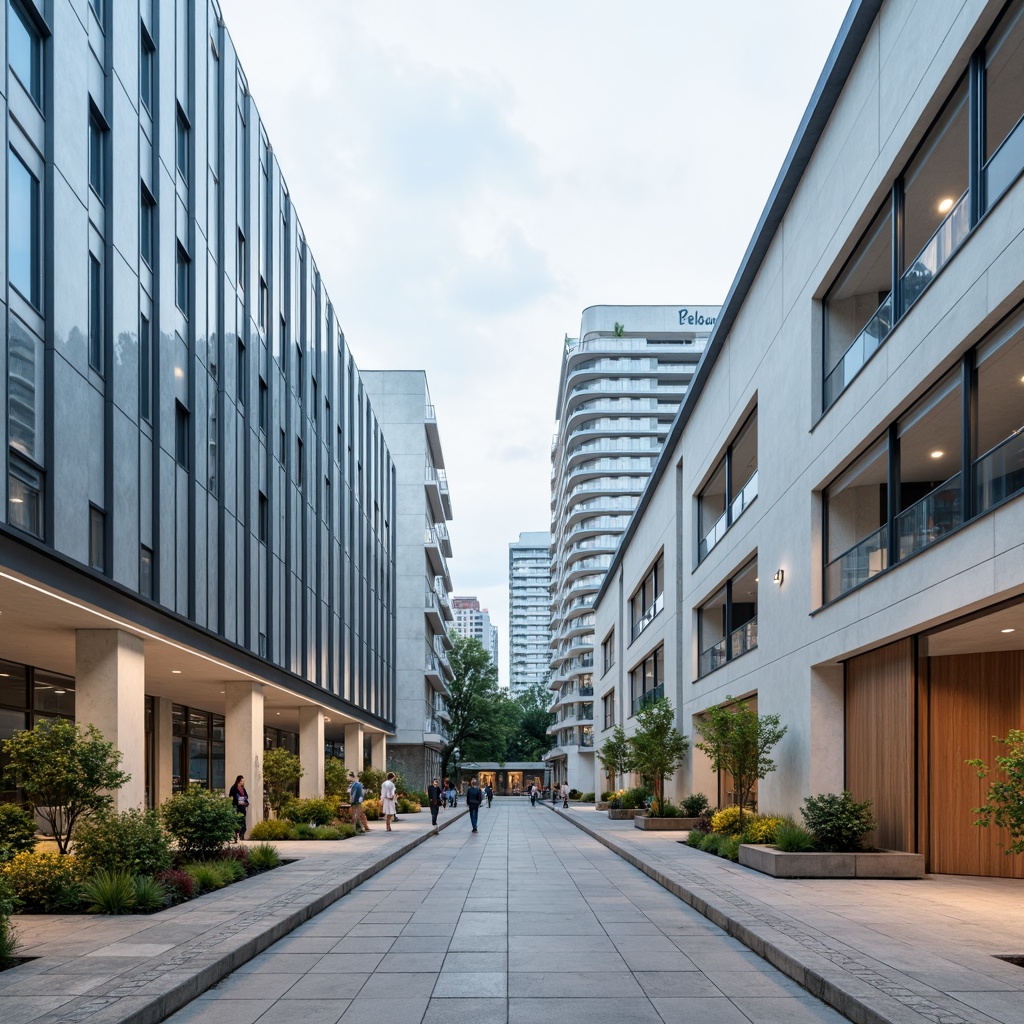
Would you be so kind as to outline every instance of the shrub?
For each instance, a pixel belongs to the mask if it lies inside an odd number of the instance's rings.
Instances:
[[[570,788],[569,794],[569,798],[572,799],[577,800],[581,798],[581,792],[574,788]]]
[[[808,829],[812,834],[817,847],[824,852],[848,852],[862,849],[865,836],[875,828],[870,801],[856,802],[850,792],[844,790],[840,796],[832,793],[806,797],[801,813]]]
[[[0,970],[13,966],[19,943],[10,919],[15,909],[15,901],[13,889],[8,881],[4,876],[0,874]]]
[[[684,799],[681,804],[682,809],[685,817],[698,817],[709,808],[709,801],[705,794],[701,793],[694,793]]]
[[[774,843],[777,848],[784,852],[809,852],[815,849],[814,837],[808,830],[791,821],[784,821],[776,828]]]
[[[595,799],[595,792],[584,792],[580,794],[579,799],[583,802],[593,802]]]
[[[623,791],[620,797],[620,806],[624,809],[637,809],[644,808],[650,796],[650,791],[644,787],[638,787]]]
[[[298,840],[308,841],[316,838],[317,829],[313,826],[301,823],[295,825],[295,835]]]
[[[167,903],[167,891],[163,885],[154,878],[136,874],[132,879],[135,893],[135,906],[137,911],[144,912],[161,910]]]
[[[728,835],[739,834],[741,830],[740,821],[740,807],[733,806],[718,811],[713,814],[711,821],[712,832]]]
[[[673,818],[681,816],[680,808],[667,801],[664,801],[659,813],[655,816],[660,817]],[[654,805],[652,804],[651,816],[654,816]]]
[[[382,785],[386,778],[386,773],[377,769],[371,768],[366,768],[358,774],[358,778],[364,788],[364,792],[368,796],[371,794],[379,794]],[[396,792],[398,788],[396,783]]]
[[[694,848],[701,849],[705,838],[707,834],[699,831],[695,829],[691,829],[687,835],[687,845]]]
[[[240,863],[244,869],[248,870],[250,856],[249,849],[243,846],[230,846],[221,850],[219,854],[219,859],[226,861],[231,860]]]
[[[325,758],[324,768],[325,794],[329,797],[337,797],[348,794],[348,779],[344,761],[339,757],[329,756]]]
[[[761,844],[774,844],[778,827],[786,821],[779,816],[756,815],[745,819],[744,828],[741,839],[742,843]]]
[[[1024,730],[1010,728],[1005,739],[995,736],[994,741],[1007,747],[1007,754],[995,757],[996,769],[1002,776],[989,783],[983,806],[972,809],[972,813],[980,816],[974,821],[975,826],[985,828],[992,824],[1007,831],[1010,842],[1005,846],[1004,855],[1024,853]],[[985,779],[994,769],[978,757],[965,762],[974,767],[978,778]]]
[[[700,847],[704,851],[717,855],[721,845],[728,837],[716,832],[704,834]]]
[[[282,806],[294,796],[303,771],[299,756],[282,747],[278,747],[265,751],[263,760],[264,787],[268,803],[280,817]]]
[[[214,862],[229,884],[243,880],[247,873],[245,867],[240,861],[231,859]]]
[[[298,838],[295,825],[290,822],[281,820],[265,820],[254,825],[250,831],[250,839],[259,841],[272,840],[294,840]],[[252,857],[252,849],[250,849],[250,862]]]
[[[128,871],[121,869],[101,869],[81,885],[81,899],[89,913],[116,914],[125,914],[134,911],[136,903],[136,893],[132,875]]]
[[[280,865],[281,860],[276,848],[265,842],[249,848],[249,864],[252,869],[260,871],[274,868]]]
[[[718,855],[724,858],[727,858],[734,862],[738,862],[739,850],[741,839],[739,836],[727,836],[719,843],[718,850]]]
[[[238,816],[229,798],[218,796],[200,785],[194,785],[168,799],[161,808],[161,815],[165,828],[177,842],[178,849],[183,856],[198,859],[215,855],[238,833]]]
[[[313,828],[313,834],[310,838],[318,840],[340,840],[342,837],[342,833],[337,827],[331,826],[318,826]]]
[[[411,801],[419,804],[421,808],[429,803],[429,797],[425,791],[420,791],[410,790],[404,795]]]
[[[334,820],[337,814],[337,801],[325,798],[311,798],[300,800],[294,799],[287,802],[282,808],[281,816],[297,824],[316,825],[325,825]]]
[[[222,868],[222,862],[207,861],[205,862],[197,862],[184,865],[183,869],[193,880],[197,894],[205,893],[225,887],[232,880]]]
[[[36,852],[23,851],[6,863],[2,870],[13,891],[20,909],[30,912],[57,913],[76,909],[78,905],[81,874],[76,857],[50,852]]]
[[[1,803],[0,808],[0,863],[7,861],[20,852],[33,850],[35,845],[36,823],[32,813],[12,803]]]
[[[102,811],[83,820],[75,831],[74,850],[84,874],[91,875],[102,870],[150,876],[171,866],[171,851],[169,838],[162,828],[157,812],[132,808],[119,813]]]
[[[339,822],[334,828],[338,831],[340,839],[347,839],[357,835],[357,830],[355,826],[348,822]]]
[[[421,812],[422,808],[420,803],[407,797],[398,797],[396,805],[398,813],[404,814],[408,814]]]
[[[183,870],[174,868],[159,872],[154,879],[164,886],[167,903],[175,904],[192,898],[195,892],[195,884],[192,876]]]
[[[601,796],[601,802],[606,802],[610,800],[614,795],[616,791],[602,791]]]
[[[712,822],[715,811],[711,809],[707,809],[701,815],[694,826],[694,830],[707,834],[712,832]]]
[[[372,798],[363,801],[362,807],[368,821],[376,821],[381,819],[382,815],[382,805],[379,799]]]

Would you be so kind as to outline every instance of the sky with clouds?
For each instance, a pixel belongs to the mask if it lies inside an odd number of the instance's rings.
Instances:
[[[507,680],[507,544],[523,531],[549,528],[549,456],[563,337],[577,335],[582,309],[593,304],[716,304],[723,301],[845,14],[847,0],[303,0],[221,0],[222,12],[313,252],[357,362],[364,369],[423,368],[436,406],[453,502],[451,567],[456,594],[477,594],[500,629],[500,673]]]

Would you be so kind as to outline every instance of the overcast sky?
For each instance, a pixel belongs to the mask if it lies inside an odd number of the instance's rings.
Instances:
[[[500,673],[508,681],[507,545],[520,531],[549,529],[550,448],[563,337],[578,334],[581,311],[593,304],[718,304],[724,299],[845,13],[844,0],[294,0],[221,0],[223,14],[314,255],[358,365],[365,369],[423,368],[436,406],[453,502],[451,567],[456,594],[477,594],[500,629]]]

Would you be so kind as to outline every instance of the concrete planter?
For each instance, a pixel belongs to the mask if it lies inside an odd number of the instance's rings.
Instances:
[[[607,814],[610,820],[629,820],[634,819],[638,812],[637,809],[608,808]]]
[[[655,817],[647,815],[637,815],[634,819],[634,827],[645,830],[670,831],[690,831],[699,820],[698,818],[672,817]]]
[[[609,809],[609,805],[607,801],[598,801],[595,805],[595,809],[599,811]]]
[[[776,878],[881,878],[902,879],[923,878],[925,865],[923,854],[884,850],[880,851],[848,853],[786,853],[766,845],[742,844],[739,849],[739,863]]]

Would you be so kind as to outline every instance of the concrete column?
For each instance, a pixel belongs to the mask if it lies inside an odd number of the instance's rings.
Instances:
[[[173,702],[170,698],[156,697],[153,702],[154,706],[154,804],[157,808],[172,795],[174,770],[173,759]]]
[[[263,781],[262,766],[264,731],[264,700],[262,684],[246,681],[228,681],[223,684],[226,698],[225,731],[225,778],[229,788],[239,774],[244,776],[250,802],[247,823],[249,828],[263,819]]]
[[[122,769],[132,775],[130,781],[114,794],[116,810],[145,806],[145,667],[144,640],[118,629],[76,631],[76,722],[84,726],[92,724],[123,754]]]
[[[371,736],[371,766],[376,770],[383,771],[387,770],[386,762],[387,758],[387,736],[382,733],[373,733]]]
[[[299,752],[303,773],[299,783],[299,796],[304,799],[323,796],[325,787],[324,766],[324,710],[315,706],[299,706]]]
[[[805,793],[843,792],[845,776],[845,691],[843,666],[814,666],[811,671],[810,690],[810,759],[808,767],[809,776],[804,787]]]
[[[363,726],[358,723],[350,723],[345,725],[345,739],[344,746],[346,770],[354,772],[358,775],[363,769]]]

